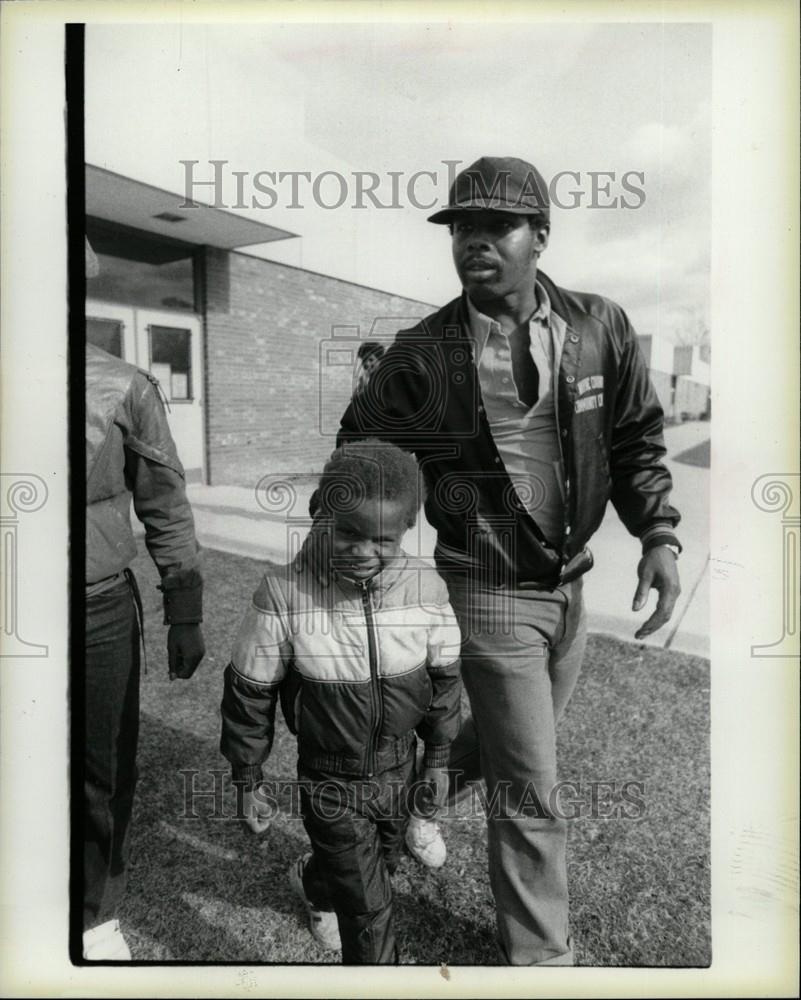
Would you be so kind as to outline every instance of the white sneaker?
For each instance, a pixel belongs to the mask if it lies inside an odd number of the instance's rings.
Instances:
[[[440,832],[438,824],[432,820],[410,815],[405,837],[406,845],[413,856],[425,866],[434,869],[444,866],[447,854],[446,846]]]
[[[131,961],[131,954],[129,948],[120,929],[119,920],[110,920],[83,933],[83,958],[90,961]]]
[[[307,853],[295,861],[289,870],[289,879],[291,887],[305,905],[309,920],[311,934],[320,946],[327,950],[341,950],[341,942],[337,918],[333,911],[325,911],[315,908],[307,898],[303,884],[303,873],[312,855]]]

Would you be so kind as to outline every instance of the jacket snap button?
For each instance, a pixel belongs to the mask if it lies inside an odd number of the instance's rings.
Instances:
[[[494,460],[495,464],[500,464],[501,460],[499,456],[496,456]]]
[[[571,375],[572,376],[567,376],[566,381],[569,385],[575,382],[575,378]]]
[[[577,343],[579,339],[579,337],[574,334],[570,336],[570,341],[573,343]]]

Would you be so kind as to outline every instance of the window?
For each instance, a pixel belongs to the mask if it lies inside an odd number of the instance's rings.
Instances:
[[[159,381],[170,402],[188,401],[192,399],[191,342],[191,330],[154,325],[150,325],[148,329],[150,349],[150,370]]]
[[[123,326],[121,322],[116,320],[91,317],[86,318],[86,334],[87,342],[92,344],[119,358],[123,358]]]

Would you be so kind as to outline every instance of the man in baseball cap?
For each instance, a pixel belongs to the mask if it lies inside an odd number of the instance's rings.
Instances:
[[[337,443],[375,435],[396,442],[418,454],[428,490],[426,517],[437,531],[436,560],[462,631],[462,671],[473,712],[450,750],[451,791],[482,776],[487,785],[489,870],[496,907],[501,961],[512,964],[573,964],[568,919],[565,817],[558,812],[555,728],[578,679],[587,636],[581,576],[593,566],[587,543],[602,522],[610,498],[627,529],[642,545],[633,610],[642,610],[652,588],[659,592],[657,607],[634,637],[652,634],[670,619],[679,591],[676,561],[680,548],[674,532],[680,513],[670,504],[671,476],[664,464],[663,415],[633,329],[620,306],[600,296],[561,289],[537,267],[550,235],[550,208],[546,183],[534,165],[513,157],[482,157],[454,179],[447,206],[430,217],[431,223],[449,226],[454,262],[463,287],[462,295],[399,336],[382,359],[379,374],[346,410]],[[411,853],[426,861],[413,838],[432,839],[419,825],[406,834]]]

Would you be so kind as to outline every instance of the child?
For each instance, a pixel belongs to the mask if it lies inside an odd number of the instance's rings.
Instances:
[[[430,566],[401,552],[401,536],[415,524],[421,498],[416,459],[391,444],[370,440],[338,448],[322,471],[313,528],[294,564],[269,567],[242,622],[225,678],[221,750],[232,764],[234,780],[245,782],[245,814],[254,830],[265,825],[257,789],[272,742],[278,692],[287,723],[298,739],[301,811],[314,850],[291,867],[290,882],[306,904],[314,938],[328,949],[341,946],[343,963],[397,963],[390,877],[399,860],[408,810],[407,796],[414,777],[416,733],[425,744],[420,788],[430,789],[433,808],[445,802],[449,746],[459,728],[460,679],[459,664],[460,635],[443,581]],[[415,826],[432,840],[434,825],[422,819]]]

